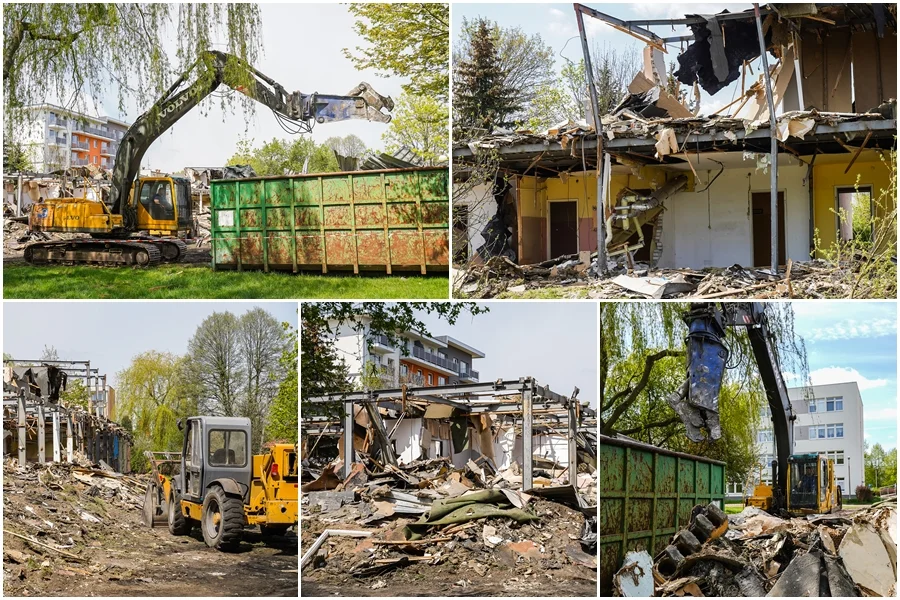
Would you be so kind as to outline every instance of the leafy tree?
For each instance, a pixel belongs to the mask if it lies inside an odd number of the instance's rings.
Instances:
[[[90,398],[90,391],[81,379],[75,379],[67,383],[66,389],[60,393],[60,400],[63,405],[71,407],[79,407],[88,410]]]
[[[743,480],[757,462],[755,447],[756,426],[766,401],[748,339],[743,331],[731,328],[727,331],[727,343],[731,353],[719,404],[723,436],[717,441],[692,442],[685,436],[683,423],[666,400],[685,382],[686,364],[684,341],[686,329],[680,318],[689,310],[686,303],[608,303],[600,305],[600,358],[599,429],[604,435],[623,434],[661,447],[726,460],[728,473],[737,481]],[[768,323],[776,341],[782,371],[800,374],[802,382],[808,377],[805,343],[794,331],[792,310],[789,304],[768,306]]]
[[[601,114],[607,114],[619,103],[627,93],[627,88],[637,72],[642,69],[642,59],[634,46],[628,46],[622,49],[607,45],[595,44],[591,51],[591,60],[594,72],[593,76]],[[568,105],[573,112],[572,117],[586,118],[585,107],[589,102],[587,82],[583,58],[577,62],[568,62],[561,70],[563,85],[570,95],[571,99]]]
[[[406,94],[428,96],[445,102],[449,96],[448,72],[449,68],[449,3],[358,3],[349,5],[348,9],[357,18],[353,30],[370,45],[356,48],[354,53],[345,48],[343,53],[360,69],[377,69],[380,76],[394,75],[411,79],[403,88]]]
[[[884,479],[881,485],[884,486],[894,486],[897,482],[897,449],[894,448],[885,453],[884,464]]]
[[[175,451],[181,448],[182,435],[177,426],[177,421],[196,413],[196,404],[184,394],[184,359],[170,353],[151,350],[134,357],[129,366],[117,374],[119,407],[118,411],[122,418],[130,418],[138,447],[162,451]]]
[[[3,169],[4,173],[22,173],[34,170],[34,164],[30,153],[24,148],[23,144],[14,141],[6,144],[5,147]]]
[[[497,127],[505,128],[513,125],[515,117],[523,105],[519,96],[520,91],[509,83],[510,74],[504,67],[498,46],[496,32],[487,20],[479,19],[471,24],[467,48],[459,52],[459,58],[454,61],[454,137],[459,140],[490,132]]]
[[[281,365],[286,374],[273,401],[269,417],[268,438],[272,440],[282,440],[296,443],[298,439],[298,387],[299,383],[298,370],[298,343],[297,331],[285,322],[283,325],[288,336],[286,348],[281,357]]]
[[[258,448],[265,442],[270,409],[285,376],[281,361],[289,336],[278,321],[263,309],[257,307],[238,317],[229,312],[213,313],[202,322],[189,342],[187,362],[190,366],[191,393],[204,414],[227,416],[249,417],[254,435],[254,447]]]
[[[45,345],[41,355],[40,360],[45,361],[55,361],[59,360],[58,352],[54,346],[49,346]]]
[[[7,132],[11,132],[28,116],[15,109],[49,101],[62,102],[83,94],[100,106],[103,96],[111,91],[117,95],[119,111],[125,112],[126,99],[134,99],[139,106],[149,106],[170,87],[174,78],[194,64],[201,52],[217,45],[252,65],[256,62],[261,42],[259,10],[257,4],[223,3],[177,4],[172,3],[4,3],[3,18],[4,37],[3,104]],[[174,63],[165,48],[173,30],[177,33]],[[236,77],[250,79],[247,70],[234,64]],[[247,109],[252,113],[254,101],[237,94]],[[197,74],[211,82],[212,72]],[[230,96],[221,99],[223,106],[231,103]]]
[[[285,140],[274,138],[257,149],[254,145],[253,140],[243,139],[238,142],[236,153],[227,161],[226,165],[251,165],[258,176],[278,176],[302,173],[305,165],[307,173],[337,172],[339,168],[337,161],[329,147],[317,144],[309,137],[300,137],[292,140]]]
[[[449,111],[447,105],[426,96],[410,96],[404,92],[400,97],[395,108],[393,118],[388,129],[382,136],[388,151],[393,152],[404,146],[410,150],[428,166],[432,166],[446,159],[449,140],[448,126],[449,122]]]
[[[887,461],[887,454],[880,443],[876,443],[873,447],[865,452],[865,475],[866,483],[876,488],[886,485],[885,468]],[[894,481],[896,481],[896,475],[894,475]]]
[[[342,156],[357,158],[364,156],[367,151],[365,143],[357,136],[352,134],[343,137],[337,136],[333,136],[325,140],[324,145]]]

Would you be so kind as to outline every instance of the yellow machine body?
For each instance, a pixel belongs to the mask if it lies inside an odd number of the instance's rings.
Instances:
[[[831,513],[842,509],[842,495],[836,481],[833,460],[820,455],[808,455],[792,456],[788,464],[788,480],[790,484],[787,496],[787,511],[792,515],[798,516],[802,515]]]
[[[169,177],[147,177],[138,179],[132,189],[130,204],[135,207],[137,218],[136,231],[143,232],[156,236],[175,236],[191,227],[189,184]],[[109,234],[124,227],[122,214],[112,214],[103,202],[87,198],[51,198],[32,205],[29,220],[31,231],[69,233]],[[137,203],[133,195],[138,190]]]
[[[245,517],[248,525],[296,525],[299,521],[298,516],[299,478],[296,446],[288,444],[275,444],[267,454],[256,455],[252,456],[252,475],[248,502],[244,503]],[[183,515],[200,522],[202,515],[202,504],[183,499],[181,501]],[[170,484],[167,480],[164,486],[165,498],[170,492]]]

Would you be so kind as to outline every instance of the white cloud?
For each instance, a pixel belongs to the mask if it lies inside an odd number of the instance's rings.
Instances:
[[[556,18],[563,18],[567,16],[562,10],[555,8],[550,8],[549,11],[552,16]],[[573,15],[568,15],[571,16]]]
[[[898,411],[896,407],[888,407],[876,409],[864,408],[865,421],[872,423],[883,421],[896,422]]]
[[[808,337],[811,341],[828,341],[867,338],[875,338],[885,336],[896,337],[897,324],[895,319],[885,318],[878,318],[873,320],[859,321],[852,319],[844,320],[825,327],[813,328]]]
[[[852,368],[838,367],[833,366],[822,368],[810,372],[810,380],[813,385],[822,385],[838,383],[856,382],[861,391],[882,387],[888,385],[888,380],[884,379],[868,379],[857,370]]]

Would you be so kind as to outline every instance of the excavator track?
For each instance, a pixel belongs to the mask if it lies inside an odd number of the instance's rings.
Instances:
[[[135,238],[135,240],[141,243],[152,244],[158,248],[160,252],[162,261],[166,263],[172,263],[179,262],[185,257],[187,250],[187,246],[183,241],[173,238],[142,238]]]
[[[24,256],[27,263],[34,265],[67,265],[134,266],[143,268],[157,266],[162,260],[162,255],[159,247],[150,240],[109,240],[89,238],[82,238],[67,241],[53,242],[39,242],[25,247]]]

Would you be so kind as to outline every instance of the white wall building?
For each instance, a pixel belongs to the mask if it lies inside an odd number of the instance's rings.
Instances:
[[[127,123],[109,117],[93,116],[49,104],[41,104],[24,108],[28,117],[13,140],[21,145],[30,158],[35,172],[45,173],[74,166],[83,166],[91,164],[107,169],[112,168],[120,141],[129,127]]]
[[[835,461],[835,475],[844,497],[855,496],[855,486],[865,483],[864,470],[864,428],[863,405],[858,385],[854,382],[787,389],[796,418],[794,425],[794,454],[816,453],[825,455]],[[770,413],[766,407],[757,436],[757,449],[763,465],[770,465],[775,456],[775,448]],[[771,482],[771,469],[767,466],[763,471],[763,480]],[[731,486],[729,492],[736,492],[736,486]]]

